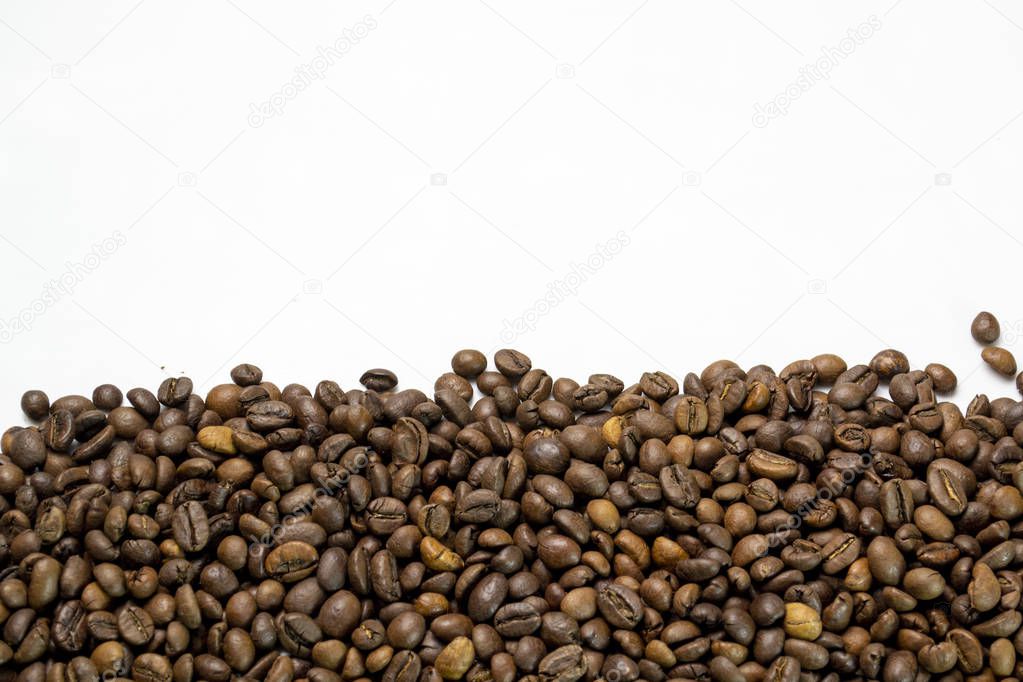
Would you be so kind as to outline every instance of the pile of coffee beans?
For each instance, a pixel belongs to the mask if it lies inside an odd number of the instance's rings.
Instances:
[[[88,396],[25,392],[21,408],[35,425],[8,428],[0,443],[0,682],[307,680],[314,682],[471,680],[475,682],[672,681],[990,680],[1023,678],[1023,404],[1017,398],[977,396],[963,408],[938,397],[956,388],[956,374],[940,363],[915,371],[903,353],[888,349],[853,367],[832,353],[793,362],[779,371],[722,360],[679,379],[654,370],[630,385],[610,374],[555,379],[519,351],[459,351],[429,392],[405,387],[385,368],[366,371],[355,389],[326,379],[313,387],[273,384],[252,364],[233,368],[230,382],[198,395],[187,377],[168,378],[155,391],[101,385]],[[998,338],[994,318],[974,323],[973,334],[987,344]]]

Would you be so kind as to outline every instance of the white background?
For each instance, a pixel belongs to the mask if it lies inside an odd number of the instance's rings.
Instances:
[[[960,375],[962,401],[978,391],[1014,395],[1012,385],[982,366],[967,327],[978,309],[989,308],[1002,320],[1005,342],[1023,352],[1019,264],[1023,255],[1023,7],[1008,0],[861,2],[518,2],[487,0],[275,3],[251,0],[52,2],[2,0],[0,21],[0,417],[14,422],[23,389],[88,393],[101,382],[155,387],[167,373],[187,373],[202,390],[220,381],[237,361],[257,362],[279,384],[334,378],[348,389],[368,366],[390,366],[406,385],[428,389],[458,347],[519,347],[556,377],[610,371],[631,382],[644,370],[665,369],[679,377],[719,357],[776,366],[828,350],[860,363],[885,346],[901,348],[917,366],[943,360]],[[321,78],[281,101],[284,86],[325,47],[361,32]],[[754,112],[792,89],[784,115],[754,125]],[[806,77],[808,66],[831,54],[828,78]],[[276,96],[281,107],[252,126],[252,112]],[[505,323],[527,318],[532,328],[512,336]],[[843,40],[866,25],[868,39]],[[553,303],[538,303],[554,284]]]

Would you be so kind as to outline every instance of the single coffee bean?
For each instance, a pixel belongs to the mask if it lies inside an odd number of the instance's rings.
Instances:
[[[371,390],[383,392],[391,390],[397,385],[398,381],[396,375],[390,370],[378,368],[368,370],[362,374],[359,380],[362,385]]]
[[[820,615],[814,608],[802,603],[794,602],[786,604],[785,609],[784,628],[788,636],[804,640],[815,640],[822,633],[822,625]]]
[[[175,510],[172,521],[172,529],[175,540],[181,548],[188,552],[197,552],[203,550],[210,538],[210,528],[208,519],[205,511],[200,503],[196,501],[187,501]]]
[[[466,636],[457,637],[441,650],[435,661],[435,668],[442,678],[446,680],[461,680],[475,659],[475,651],[472,641]]]
[[[975,484],[975,479],[973,473],[960,463],[951,459],[939,459],[934,461],[928,466],[926,478],[930,497],[936,507],[949,516],[958,516],[965,511],[968,501],[968,496]]]
[[[881,379],[890,379],[898,374],[904,373],[909,371],[909,363],[905,354],[899,351],[892,349],[886,349],[876,354],[869,364],[870,369],[875,372]]]
[[[990,346],[983,349],[981,354],[984,361],[997,372],[1005,376],[1012,376],[1016,374],[1017,370],[1016,360],[1011,352],[1004,348],[994,346]]]
[[[39,390],[29,390],[22,395],[21,402],[21,408],[25,415],[31,419],[37,421],[44,419],[50,410],[50,402],[47,394]]]
[[[250,364],[239,364],[230,371],[231,380],[239,386],[245,387],[260,384],[263,376],[262,370],[257,366]]]
[[[598,590],[597,597],[597,606],[600,612],[609,623],[617,627],[626,628],[634,628],[643,618],[642,603],[636,592],[623,585],[611,583]]]
[[[191,379],[187,377],[171,377],[162,382],[157,392],[156,396],[160,403],[168,407],[172,407],[182,405],[191,393],[193,388]]]
[[[284,582],[295,582],[310,575],[315,569],[319,554],[315,548],[307,543],[299,541],[289,541],[270,551],[265,560],[265,568],[268,574]]]
[[[976,316],[971,324],[971,334],[975,340],[981,343],[986,344],[994,343],[998,338],[1000,334],[1000,326],[997,319],[990,313],[986,311],[982,311]]]

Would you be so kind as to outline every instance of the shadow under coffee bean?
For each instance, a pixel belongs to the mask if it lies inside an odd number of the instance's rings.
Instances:
[[[25,392],[20,407],[34,425],[10,427],[0,439],[0,682],[96,682],[121,678],[143,682],[341,680],[524,682],[720,680],[1019,679],[1023,646],[1023,402],[979,395],[964,407],[940,399],[958,383],[953,371],[937,362],[915,371],[904,354],[890,348],[851,368],[834,353],[796,361],[778,371],[721,360],[683,378],[647,371],[632,385],[604,372],[575,380],[548,374],[518,350],[499,350],[490,366],[483,352],[459,350],[433,387],[404,388],[390,369],[371,368],[346,390],[334,379],[308,386],[272,383],[255,364],[237,365],[226,382],[200,396],[188,377],[169,377],[155,391],[102,384],[90,393],[50,399],[39,389]],[[999,374],[1014,375],[1016,361],[1005,349],[986,347],[983,357]],[[970,329],[982,344],[998,340],[998,321],[985,312]]]

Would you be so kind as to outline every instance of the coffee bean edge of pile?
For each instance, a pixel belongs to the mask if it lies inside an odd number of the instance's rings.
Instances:
[[[964,410],[938,397],[956,389],[956,374],[940,363],[913,371],[904,353],[889,349],[854,367],[832,353],[794,362],[779,371],[721,360],[678,381],[664,372],[647,372],[632,386],[609,374],[594,374],[584,383],[550,376],[519,351],[495,353],[493,370],[479,350],[459,350],[429,396],[418,389],[398,389],[396,376],[385,368],[366,371],[358,389],[345,390],[333,381],[279,388],[246,363],[202,397],[186,377],[167,378],[155,392],[101,385],[89,397],[25,392],[21,408],[37,425],[7,429],[0,447],[0,679],[30,682],[294,680],[477,681],[676,680],[1007,679],[1023,677],[1023,612],[1023,402],[977,395]],[[982,312],[970,330],[983,345],[998,340],[998,320]],[[1004,375],[1016,371],[1010,351],[986,346],[983,358]]]

